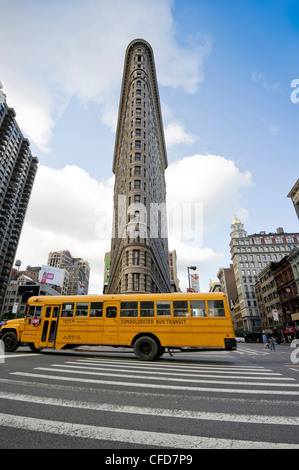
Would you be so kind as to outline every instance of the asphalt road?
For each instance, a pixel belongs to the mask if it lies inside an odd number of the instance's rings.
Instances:
[[[275,352],[266,350],[259,344],[239,344],[237,351],[221,352],[179,353],[171,356],[167,353],[157,361],[148,363],[137,360],[134,355],[121,349],[105,348],[87,348],[83,351],[59,351],[45,350],[40,354],[32,354],[27,347],[20,348],[14,353],[2,355],[0,366],[0,449],[104,449],[103,458],[117,458],[113,450],[118,450],[118,457],[131,455],[140,461],[114,462],[110,464],[124,463],[134,468],[139,467],[142,461],[151,458],[151,464],[164,463],[154,461],[157,455],[173,454],[178,455],[176,464],[190,464],[188,451],[199,449],[256,449],[299,448],[298,428],[299,422],[299,355],[291,357],[293,350],[287,345],[277,346]],[[149,453],[142,453],[142,448]]]

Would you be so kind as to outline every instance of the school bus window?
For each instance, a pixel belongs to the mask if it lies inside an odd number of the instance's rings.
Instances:
[[[62,306],[61,317],[71,317],[73,316],[74,304],[75,303],[63,303]]]
[[[52,318],[57,318],[58,316],[59,310],[59,306],[58,308],[57,306],[53,308]]]
[[[117,314],[117,308],[113,306],[108,306],[106,309],[106,318],[116,318]]]
[[[90,317],[102,317],[103,315],[103,302],[91,302],[90,311]]]
[[[140,316],[143,317],[154,317],[154,302],[150,301],[141,301],[140,304]]]
[[[120,316],[123,317],[137,317],[138,315],[138,302],[121,302]]]
[[[160,316],[171,316],[171,312],[170,301],[157,301],[157,315]]]
[[[51,323],[49,336],[48,340],[49,342],[53,342],[55,337],[55,334],[57,323],[56,321],[52,321]]]
[[[204,300],[192,300],[194,301],[190,301],[191,316],[194,317],[206,317],[207,315],[206,309],[205,302]]]
[[[188,301],[173,301],[173,313],[175,317],[186,317],[189,315],[188,308]]]
[[[47,307],[46,310],[45,318],[46,316],[46,318],[50,317],[51,313],[51,307]]]
[[[88,308],[89,304],[87,303],[81,303],[81,302],[76,304],[76,309],[75,316],[87,316],[88,314]]]
[[[212,317],[225,317],[225,312],[224,307],[223,300],[208,300],[208,306],[209,316]]]

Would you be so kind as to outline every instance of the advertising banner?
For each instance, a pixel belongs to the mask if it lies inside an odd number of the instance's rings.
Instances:
[[[45,265],[42,265],[39,276],[39,282],[42,284],[46,284],[58,286],[62,287],[63,285],[63,276],[64,270],[60,268],[53,267]]]

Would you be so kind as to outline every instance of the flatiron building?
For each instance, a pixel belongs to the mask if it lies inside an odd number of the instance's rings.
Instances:
[[[8,284],[26,212],[35,176],[37,169],[38,159],[31,154],[29,140],[23,137],[22,133],[15,119],[16,115],[14,109],[8,107],[5,101],[0,104],[0,313]]]
[[[153,50],[147,42],[137,38],[129,44],[126,51],[118,117],[113,164],[113,171],[115,175],[113,230],[111,244],[111,257],[107,293],[125,293],[170,292],[170,283],[168,257],[168,240],[167,235],[165,170],[168,166]]]

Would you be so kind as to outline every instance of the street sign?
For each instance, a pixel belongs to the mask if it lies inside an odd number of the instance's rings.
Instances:
[[[199,292],[199,275],[195,273],[190,275],[191,286],[194,292]]]

